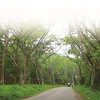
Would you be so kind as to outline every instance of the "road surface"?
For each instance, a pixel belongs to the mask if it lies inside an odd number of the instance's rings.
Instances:
[[[83,100],[83,98],[76,92],[70,87],[62,87],[60,88],[55,88],[44,92],[39,94],[39,95],[34,96],[26,99],[21,99],[24,100]]]

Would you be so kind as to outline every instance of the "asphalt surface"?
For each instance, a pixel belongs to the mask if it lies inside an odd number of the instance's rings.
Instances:
[[[24,100],[83,100],[83,98],[75,91],[70,87],[62,87],[60,88],[55,88],[44,92],[32,97],[25,99],[21,99]]]

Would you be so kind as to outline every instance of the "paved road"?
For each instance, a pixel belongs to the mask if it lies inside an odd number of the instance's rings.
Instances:
[[[32,97],[25,99],[21,99],[24,100],[83,100],[81,96],[77,93],[70,87],[62,87],[60,88],[55,88],[44,92],[40,94],[33,97]]]

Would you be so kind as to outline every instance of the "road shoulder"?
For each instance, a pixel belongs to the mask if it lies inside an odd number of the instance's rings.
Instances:
[[[79,99],[77,100],[86,100],[85,97],[82,96],[79,92],[74,89],[72,90],[75,92],[75,96]]]

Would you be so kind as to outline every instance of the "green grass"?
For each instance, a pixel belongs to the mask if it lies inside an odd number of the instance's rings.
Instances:
[[[59,87],[59,85],[0,85],[0,100],[18,100],[18,99],[27,97],[37,94],[41,92],[52,88]]]
[[[100,91],[95,91],[90,88],[91,87],[79,86],[74,86],[75,91],[76,90],[86,98],[86,100],[100,100]]]

